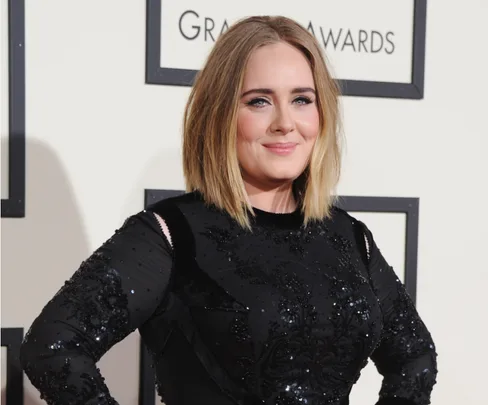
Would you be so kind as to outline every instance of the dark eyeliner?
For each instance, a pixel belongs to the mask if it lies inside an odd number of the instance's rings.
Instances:
[[[299,101],[297,100],[304,101],[306,106],[307,103],[308,104],[309,104],[313,103],[312,99],[308,98],[310,97],[303,96],[299,96],[301,97],[297,97],[294,101]]]
[[[268,101],[266,99],[262,98],[255,98],[245,103],[247,105],[257,107],[262,107],[256,104],[260,102],[268,103]]]

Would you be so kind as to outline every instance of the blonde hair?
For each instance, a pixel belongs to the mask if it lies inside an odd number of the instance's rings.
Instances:
[[[321,49],[313,35],[295,21],[281,16],[254,16],[240,20],[219,37],[210,53],[202,70],[198,72],[185,109],[183,125],[183,167],[187,191],[199,191],[206,202],[224,210],[244,227],[250,228],[248,212],[254,213],[247,197],[238,161],[236,148],[238,107],[246,66],[252,52],[263,46],[280,42],[286,42],[301,51],[310,63],[316,88],[316,96],[320,119],[320,132],[313,149],[307,169],[293,182],[295,195],[304,215],[304,224],[330,216],[331,208],[335,200],[335,191],[340,175],[341,152],[340,137],[339,88],[329,72]]]

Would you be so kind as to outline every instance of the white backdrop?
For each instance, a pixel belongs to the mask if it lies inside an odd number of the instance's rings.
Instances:
[[[189,88],[145,84],[145,1],[101,1],[26,0],[26,81],[27,172],[26,217],[22,219],[2,218],[2,327],[28,327],[41,308],[86,257],[120,225],[126,216],[143,208],[144,188],[180,189],[184,186],[180,159],[181,119]],[[420,211],[417,305],[435,340],[439,354],[439,376],[432,403],[436,405],[477,405],[486,400],[485,382],[488,353],[485,344],[488,328],[483,320],[487,305],[484,297],[488,279],[486,253],[488,221],[487,164],[488,57],[486,51],[488,4],[483,0],[432,0],[428,1],[425,85],[424,100],[404,100],[346,97],[342,98],[348,146],[339,193],[345,195],[420,197]],[[100,365],[113,394],[122,405],[137,404],[138,337],[135,333],[107,354]],[[362,214],[376,236],[380,247],[399,273],[403,273],[403,217],[380,214]],[[373,366],[368,366],[353,393],[351,405],[373,405],[381,382]],[[202,16],[220,16],[216,0],[201,3]],[[36,391],[26,381],[26,405],[42,404]],[[374,79],[378,72],[363,69],[364,79]],[[175,58],[162,66],[184,67]],[[403,80],[399,70],[393,80]],[[173,58],[165,48],[163,57]],[[397,7],[408,7],[404,0]],[[2,149],[6,142],[2,131]],[[402,16],[398,23],[409,20]]]

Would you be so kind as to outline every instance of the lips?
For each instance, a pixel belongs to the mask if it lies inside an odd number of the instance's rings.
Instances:
[[[278,154],[285,155],[290,153],[294,151],[297,145],[297,144],[292,142],[289,142],[285,143],[274,143],[264,144],[263,146],[271,152]]]
[[[286,143],[272,143],[264,144],[265,147],[270,148],[285,148],[283,149],[291,148],[296,146],[296,143],[290,142]]]

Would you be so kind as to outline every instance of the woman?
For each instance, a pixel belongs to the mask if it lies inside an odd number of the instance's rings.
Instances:
[[[167,405],[348,404],[348,395],[370,357],[384,377],[378,404],[428,404],[436,376],[436,351],[429,333],[400,281],[382,256],[366,226],[332,204],[340,167],[338,91],[327,69],[318,44],[306,30],[293,21],[282,17],[250,17],[235,24],[218,40],[196,80],[187,105],[184,122],[183,162],[188,194],[159,202],[129,218],[121,228],[88,258],[46,306],[34,322],[23,343],[21,357],[24,370],[49,404],[115,404],[95,364],[108,349],[137,328],[153,357],[160,395]]]

